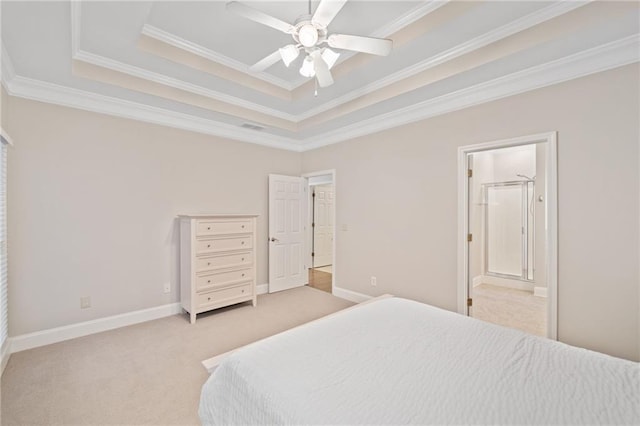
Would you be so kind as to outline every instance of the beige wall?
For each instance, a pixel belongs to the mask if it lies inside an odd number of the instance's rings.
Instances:
[[[632,65],[301,154],[270,149],[179,130],[10,97],[3,92],[2,123],[17,145],[9,152],[10,335],[16,335],[178,301],[175,214],[185,211],[244,212],[260,214],[258,235],[267,236],[267,173],[295,174],[335,168],[337,172],[337,278],[339,287],[371,295],[387,292],[456,310],[457,146],[555,130],[559,131],[559,338],[565,342],[636,360],[640,359],[640,220],[638,66]],[[267,283],[266,237],[258,248],[258,283]],[[92,309],[79,310],[80,296],[92,296]],[[161,286],[170,280],[173,293],[164,296]],[[369,286],[371,275],[377,276],[377,287]]]
[[[8,216],[10,287],[10,336],[175,302],[179,300],[176,214],[197,212],[258,213],[258,284],[267,283],[267,244],[266,240],[268,173],[300,174],[300,154],[241,143],[175,129],[16,98],[10,97],[3,108],[5,126],[16,144],[9,152],[8,189]],[[91,296],[92,308],[80,310],[80,296]],[[163,282],[171,282],[171,294],[163,295]]]
[[[558,130],[559,227],[559,340],[633,360],[640,360],[639,301],[639,185],[639,69],[636,64],[625,67],[523,94],[308,152],[303,154],[303,173],[336,168],[337,241],[336,277],[338,286],[369,295],[389,293],[419,300],[456,311],[457,285],[457,150],[458,146]],[[377,276],[377,287],[370,286],[370,276]]]

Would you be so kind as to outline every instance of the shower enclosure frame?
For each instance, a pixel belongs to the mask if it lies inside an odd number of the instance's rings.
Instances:
[[[535,203],[530,203],[530,199],[535,190],[535,180],[517,180],[515,181],[493,182],[481,184],[483,196],[484,212],[484,227],[483,231],[484,253],[484,274],[491,276],[502,278],[519,280],[532,283],[535,281],[535,212],[530,210],[535,208]],[[489,208],[490,208],[489,197],[489,188],[504,188],[507,187],[521,187],[521,236],[521,271],[520,275],[491,271],[489,263],[489,240],[488,235],[490,231]]]

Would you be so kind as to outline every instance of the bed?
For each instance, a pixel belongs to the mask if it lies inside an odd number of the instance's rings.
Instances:
[[[202,388],[199,414],[203,424],[573,424],[640,424],[640,364],[616,358],[494,325],[420,303],[399,298],[384,298],[319,320],[251,344],[227,356],[218,366]]]

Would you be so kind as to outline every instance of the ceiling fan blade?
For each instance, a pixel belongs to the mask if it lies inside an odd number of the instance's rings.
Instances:
[[[343,7],[347,0],[321,0],[312,18],[312,20],[326,28]]]
[[[276,63],[281,59],[281,55],[279,50],[275,51],[255,64],[249,68],[254,72],[260,72],[270,67]]]
[[[236,1],[232,1],[226,4],[226,9],[230,11],[246,18],[286,33],[290,34],[294,31],[294,27],[290,24],[269,15],[261,11]]]
[[[333,34],[328,37],[328,43],[330,47],[355,51],[384,56],[388,55],[392,49],[393,43],[391,39],[385,39],[339,34]]]
[[[325,62],[320,54],[314,54],[314,66],[316,77],[320,87],[326,87],[332,85],[334,82],[330,71],[326,62]]]

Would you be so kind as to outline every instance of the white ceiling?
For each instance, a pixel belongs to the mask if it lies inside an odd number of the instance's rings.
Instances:
[[[249,66],[291,41],[290,36],[225,11],[224,1],[171,2],[165,1],[1,2],[2,82],[9,94],[202,132],[254,143],[302,151],[622,65],[640,60],[640,15],[638,2],[446,1],[348,1],[329,27],[330,32],[392,38],[395,47],[387,58],[342,51],[340,61],[333,70],[335,83],[314,95],[314,82],[299,75],[301,57],[288,69],[280,62],[261,73],[251,73]],[[249,5],[290,23],[308,10],[307,1],[246,1]],[[244,122],[264,127],[261,131],[242,128]],[[319,1],[312,1],[314,11]]]

